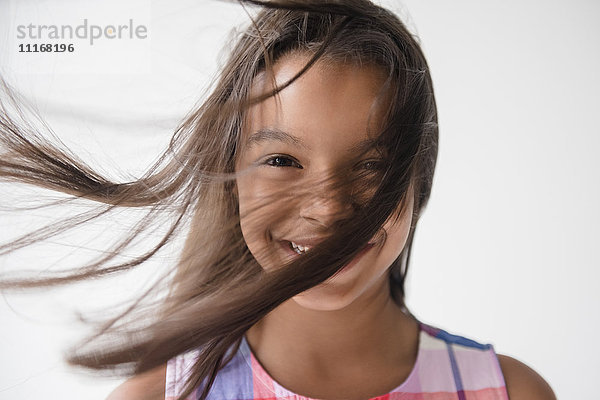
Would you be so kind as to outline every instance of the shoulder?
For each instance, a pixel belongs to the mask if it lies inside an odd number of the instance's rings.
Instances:
[[[498,354],[498,358],[505,381],[507,390],[510,400],[556,400],[556,397],[549,384],[535,371],[523,363],[509,356]]]
[[[166,369],[166,364],[149,371],[143,374],[137,375],[129,379],[120,385],[110,394],[106,400],[165,400]]]

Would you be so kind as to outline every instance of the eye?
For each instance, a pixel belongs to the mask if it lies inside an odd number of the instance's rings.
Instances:
[[[373,160],[368,160],[360,164],[360,168],[365,169],[369,171],[378,171],[383,169],[384,165],[383,161],[382,160],[372,159]]]
[[[289,157],[279,155],[266,159],[264,163],[271,166],[276,167],[295,167],[301,169],[302,169],[302,166],[296,161]]]

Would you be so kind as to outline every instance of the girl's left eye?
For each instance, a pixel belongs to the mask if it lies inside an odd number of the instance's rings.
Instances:
[[[380,169],[383,168],[383,162],[380,160],[367,160],[360,165],[362,169],[363,168],[370,171],[375,171]]]
[[[295,167],[301,169],[302,169],[302,166],[297,162],[291,158],[289,157],[278,155],[279,156],[274,156],[269,158],[265,160],[265,164],[275,167]]]

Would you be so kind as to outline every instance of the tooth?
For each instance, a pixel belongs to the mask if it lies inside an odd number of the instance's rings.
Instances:
[[[294,251],[295,251],[299,254],[301,254],[305,252],[308,248],[297,244],[291,241],[290,242],[292,247]]]
[[[305,252],[306,251],[311,248],[309,246],[305,246],[297,244],[293,242],[290,243],[293,243],[293,246],[301,251]]]

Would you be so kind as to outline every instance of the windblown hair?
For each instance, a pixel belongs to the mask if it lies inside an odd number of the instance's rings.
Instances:
[[[407,196],[413,195],[414,205],[411,228],[404,249],[389,269],[390,296],[404,309],[404,287],[416,225],[429,199],[437,155],[438,133],[436,105],[428,66],[418,43],[397,16],[367,0],[285,0],[270,1],[248,0],[241,2],[261,6],[237,42],[213,90],[200,107],[192,111],[177,128],[167,149],[139,180],[123,183],[109,181],[62,147],[49,143],[22,111],[15,93],[5,84],[0,119],[0,179],[39,186],[101,203],[95,212],[77,215],[61,225],[49,226],[0,247],[3,254],[50,237],[120,207],[135,207],[149,210],[138,226],[102,259],[78,269],[40,277],[0,278],[0,289],[27,288],[65,284],[129,270],[145,262],[182,231],[186,221],[190,222],[184,247],[169,279],[168,293],[136,320],[144,323],[130,324],[135,305],[107,322],[87,343],[97,345],[76,348],[67,355],[68,363],[98,370],[111,370],[137,374],[148,371],[187,351],[199,350],[198,357],[180,400],[196,390],[204,400],[218,372],[231,358],[228,349],[237,349],[245,332],[284,301],[328,279],[349,262],[374,235],[385,235],[384,222],[404,215]],[[279,93],[317,62],[377,67],[386,78],[377,98],[386,108],[383,127],[374,132],[373,147],[381,152],[384,162],[373,174],[354,173],[351,164],[326,180],[332,194],[352,204],[352,215],[338,218],[326,231],[327,239],[280,269],[264,271],[246,245],[239,222],[256,214],[240,215],[236,190],[236,178],[249,171],[236,171],[236,161],[244,147],[243,138],[249,108]],[[272,79],[272,67],[280,58],[300,51],[311,59],[291,80],[269,92],[251,97],[252,82],[261,74]],[[150,251],[128,262],[110,264],[160,213],[167,213],[172,220],[166,233]],[[310,195],[304,187],[288,189],[264,201],[281,201],[281,218]]]

